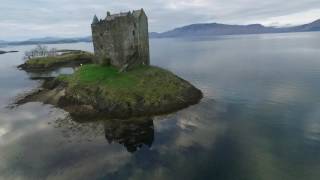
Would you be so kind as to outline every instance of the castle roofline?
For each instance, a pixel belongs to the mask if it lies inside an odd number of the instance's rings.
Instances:
[[[129,11],[127,12],[122,12],[115,14],[108,14],[106,18],[107,21],[113,20],[118,17],[122,17],[126,16],[131,15],[131,12]]]
[[[122,12],[114,14],[111,14],[108,10],[106,18],[104,20],[100,20],[100,22],[96,16],[95,16],[92,24],[97,24],[105,20],[106,21],[111,21],[119,17],[131,16],[132,15],[136,18],[138,18],[141,14],[145,14],[143,9],[139,9],[141,10],[133,10],[132,12],[130,11],[126,12]]]

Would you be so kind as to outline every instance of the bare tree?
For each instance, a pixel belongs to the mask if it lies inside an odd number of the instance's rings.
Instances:
[[[48,51],[48,47],[40,44],[38,44],[35,48],[30,50],[31,51],[26,51],[24,55],[24,59],[27,60],[34,58],[42,57],[53,56],[57,56],[58,54],[57,50],[56,48],[52,48],[49,50]]]
[[[51,48],[48,52],[48,56],[57,56],[58,54],[57,49],[55,48]]]

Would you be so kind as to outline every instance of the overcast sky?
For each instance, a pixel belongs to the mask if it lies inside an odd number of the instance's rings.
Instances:
[[[35,37],[53,36],[66,37],[70,37],[87,36],[91,34],[90,26],[94,13],[102,18],[106,15],[106,11],[116,12],[144,8],[149,18],[150,31],[162,32],[180,26],[195,23],[202,23],[213,22],[235,24],[239,24],[260,23],[266,25],[279,26],[296,25],[310,22],[320,18],[320,0],[218,0],[2,0],[0,7],[0,40],[20,40]]]

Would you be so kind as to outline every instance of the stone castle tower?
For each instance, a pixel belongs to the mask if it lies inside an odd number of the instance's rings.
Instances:
[[[96,63],[115,66],[121,70],[125,70],[130,69],[138,65],[150,65],[149,44],[148,23],[148,19],[143,9],[135,11],[111,15],[108,11],[105,19],[99,20],[95,15],[91,26],[93,42],[96,59]]]

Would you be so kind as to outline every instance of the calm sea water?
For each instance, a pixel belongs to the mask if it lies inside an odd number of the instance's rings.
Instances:
[[[151,39],[151,50],[152,64],[166,68],[172,71],[191,82],[204,92],[204,98],[199,104],[170,115],[122,121],[112,120],[89,123],[78,123],[69,118],[67,113],[52,106],[39,103],[29,103],[12,109],[11,104],[22,94],[39,86],[40,82],[29,79],[36,74],[28,74],[18,70],[14,67],[22,63],[23,51],[28,50],[34,46],[7,47],[3,50],[20,50],[20,53],[0,55],[0,179],[64,179],[68,180],[77,179],[170,179],[261,180],[320,180],[320,33],[283,34],[233,36],[187,39]],[[50,45],[51,47],[79,49],[92,51],[92,45],[88,43],[61,45]],[[50,74],[70,73],[71,69],[64,69]]]

